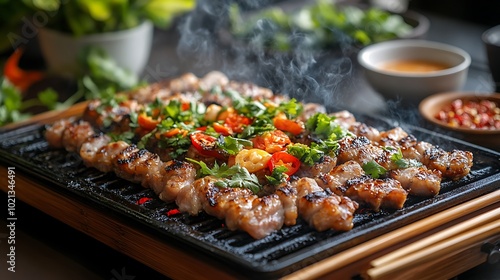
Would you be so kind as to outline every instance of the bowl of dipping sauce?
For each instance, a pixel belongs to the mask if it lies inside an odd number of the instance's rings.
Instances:
[[[398,100],[409,103],[417,103],[426,97],[439,92],[456,91],[461,89],[466,81],[471,59],[469,54],[460,48],[451,45],[425,40],[406,40],[400,39],[374,44],[364,48],[358,53],[358,62],[362,68],[366,79],[371,87],[385,98]]]

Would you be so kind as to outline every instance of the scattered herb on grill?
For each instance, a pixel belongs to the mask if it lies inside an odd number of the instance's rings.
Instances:
[[[285,183],[289,177],[285,172],[289,171],[287,170],[289,169],[285,166],[276,166],[272,171],[271,175],[265,175],[266,178],[271,185],[276,186],[282,183]]]
[[[336,116],[330,116],[324,113],[316,113],[306,121],[306,128],[322,140],[338,140],[353,134],[347,130],[341,127],[339,123],[335,122]]]
[[[306,165],[311,166],[317,162],[319,162],[325,154],[326,153],[319,149],[318,148],[313,142],[311,146],[308,146],[304,144],[299,143],[295,143],[287,146],[287,152],[297,158]]]
[[[216,187],[227,188],[225,187],[240,188],[246,188],[250,190],[255,194],[256,194],[261,190],[261,186],[258,181],[258,179],[255,174],[250,174],[248,170],[238,165],[234,165],[230,167],[224,163],[219,166],[216,161],[214,165],[211,169],[204,162],[195,160],[190,158],[186,158],[186,160],[199,165],[200,169],[198,173],[198,177],[213,176],[222,180],[215,183]]]
[[[246,147],[248,148],[253,146],[253,143],[250,141],[245,139],[230,137],[232,136],[219,136],[217,143],[218,147],[225,151],[226,152],[230,155],[235,155],[244,148]]]
[[[364,164],[363,165],[362,167],[366,174],[367,174],[376,179],[377,179],[383,176],[387,173],[387,169],[386,169],[382,166],[376,162],[372,160]]]
[[[411,167],[417,167],[422,166],[422,163],[414,159],[410,159],[404,158],[403,154],[402,153],[401,148],[396,148],[391,146],[382,147],[386,150],[395,151],[390,157],[391,161],[395,163],[398,167],[403,169]]]

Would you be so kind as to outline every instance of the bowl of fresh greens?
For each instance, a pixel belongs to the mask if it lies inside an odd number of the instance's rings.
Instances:
[[[283,52],[297,50],[328,50],[337,49],[343,46],[353,46],[358,48],[378,42],[401,38],[407,39],[424,38],[429,27],[429,20],[424,16],[416,12],[409,10],[403,13],[395,13],[369,6],[363,6],[359,4],[345,3],[328,0],[316,0],[314,1],[298,2],[300,6],[294,1],[286,1],[281,5],[275,5],[255,11],[249,12],[242,11],[238,5],[232,5],[229,10],[227,28],[220,31],[221,42],[233,45],[243,45],[249,48],[260,50]]]

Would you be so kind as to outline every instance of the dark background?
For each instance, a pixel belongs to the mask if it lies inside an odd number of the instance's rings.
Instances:
[[[428,11],[442,15],[460,19],[490,26],[492,26],[500,24],[500,1],[496,0],[410,0],[409,7],[411,9]]]

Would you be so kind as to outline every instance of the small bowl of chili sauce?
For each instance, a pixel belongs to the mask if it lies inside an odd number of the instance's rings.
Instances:
[[[423,117],[430,122],[445,128],[460,132],[474,134],[500,134],[500,94],[485,94],[461,92],[446,92],[430,96],[422,101],[419,106],[419,110]]]

